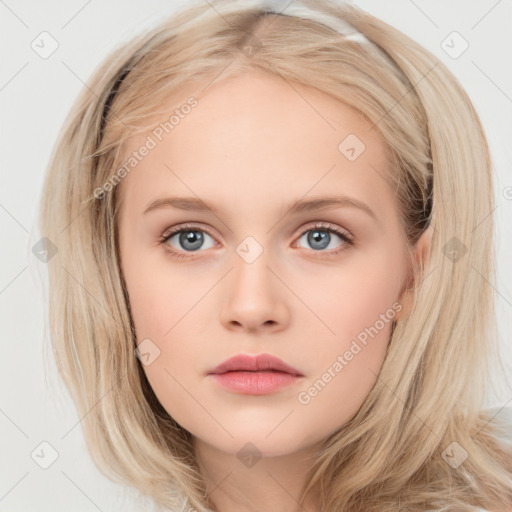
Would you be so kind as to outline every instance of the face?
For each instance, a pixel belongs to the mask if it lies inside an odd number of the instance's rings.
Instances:
[[[127,287],[139,348],[145,355],[144,372],[165,410],[198,440],[234,455],[249,441],[264,455],[272,456],[295,452],[315,445],[354,416],[369,393],[384,360],[393,321],[400,310],[401,291],[408,278],[410,266],[393,192],[384,177],[391,172],[383,139],[359,113],[314,88],[298,84],[291,85],[272,75],[253,73],[219,82],[209,87],[169,133],[153,130],[130,139],[126,159],[151,139],[156,143],[120,183],[121,211],[119,229],[122,269]],[[301,377],[288,377],[282,387],[239,390],[225,386],[209,372],[227,359],[238,354],[255,355],[272,354],[297,370]],[[194,92],[170,100],[168,111],[180,108]],[[199,199],[214,210],[202,209],[182,198]],[[343,199],[337,203],[311,202],[327,198]],[[154,203],[172,196],[183,201]],[[269,374],[258,373],[264,386]],[[245,382],[256,376],[238,375]],[[166,120],[155,118],[155,127]],[[295,202],[309,202],[292,209]]]

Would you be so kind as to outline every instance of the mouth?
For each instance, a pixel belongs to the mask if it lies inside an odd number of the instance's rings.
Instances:
[[[304,375],[299,371],[278,358],[269,354],[260,354],[255,357],[247,354],[240,354],[227,360],[210,371],[208,375],[212,376],[216,382],[226,389],[236,393],[254,395],[264,395],[272,393],[297,382]]]

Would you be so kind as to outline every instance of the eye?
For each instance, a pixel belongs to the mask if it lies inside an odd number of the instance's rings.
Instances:
[[[307,229],[308,230],[303,231],[299,241],[303,240],[316,252],[326,252],[331,255],[335,255],[353,245],[353,241],[349,234],[342,231],[337,228],[325,223],[317,223]],[[338,248],[332,246],[335,238],[341,239],[342,243]],[[334,250],[332,251],[324,251],[329,248]]]
[[[160,243],[165,244],[170,253],[178,258],[185,256],[184,252],[198,252],[201,248],[206,249],[213,247],[215,243],[205,246],[205,236],[213,240],[213,237],[205,230],[196,226],[181,226],[181,227],[170,232],[166,232],[161,238]]]
[[[196,225],[183,225],[179,227],[164,233],[159,241],[174,258],[179,259],[186,257],[188,253],[200,252],[201,249],[208,249],[215,246],[215,242],[212,236],[204,229]],[[334,256],[352,246],[354,242],[350,234],[343,231],[327,223],[315,223],[302,232],[298,242],[304,239],[313,251],[319,253],[325,253],[326,256]],[[326,251],[327,248],[333,249],[332,244],[335,237],[342,241],[341,246],[330,251]],[[211,239],[210,243],[205,245],[205,236]]]

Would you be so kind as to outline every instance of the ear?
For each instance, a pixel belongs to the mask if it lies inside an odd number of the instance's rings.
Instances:
[[[417,265],[422,261],[424,266],[428,259],[429,251],[430,249],[433,230],[432,226],[429,226],[422,234],[414,246],[411,258],[413,264]],[[414,285],[414,273],[411,265],[408,272],[408,277],[401,295],[399,301],[403,306],[401,310],[396,313],[395,318],[397,320],[406,315],[412,309],[412,297],[413,299],[412,289]]]

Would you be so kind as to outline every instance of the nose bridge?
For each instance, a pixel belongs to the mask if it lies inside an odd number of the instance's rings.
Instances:
[[[268,267],[271,265],[270,258],[271,251],[263,245],[252,236],[247,236],[235,249],[234,262],[233,285],[237,294],[241,294],[245,296],[249,297],[254,293],[264,293],[267,297],[273,293],[273,287],[271,282],[272,274]]]
[[[248,236],[235,247],[235,253],[233,259],[233,269],[228,280],[228,290],[222,312],[222,321],[227,325],[240,324],[248,329],[252,330],[264,325],[282,324],[286,317],[287,308],[283,302],[284,298],[279,281],[270,269],[272,265],[271,251],[266,248],[252,236]]]

